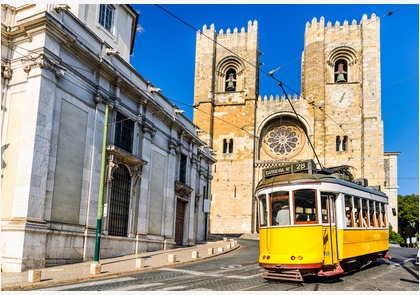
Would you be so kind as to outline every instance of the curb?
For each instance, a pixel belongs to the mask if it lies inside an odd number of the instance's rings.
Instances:
[[[36,283],[28,283],[17,286],[13,286],[1,288],[1,291],[21,291],[34,290],[44,288],[54,287],[67,285],[72,283],[93,281],[125,275],[135,274],[145,272],[157,270],[163,268],[180,266],[185,265],[201,260],[205,260],[213,258],[230,252],[240,248],[239,243],[235,248],[228,249],[223,252],[214,253],[213,255],[197,258],[189,258],[188,260],[171,263],[165,263],[159,266],[148,267],[140,269],[135,269],[124,271],[109,273],[105,273],[96,275],[92,275],[89,277],[82,277],[69,279],[65,279],[57,281],[51,280],[43,281]],[[155,254],[162,254],[162,251],[169,252],[175,252],[180,249],[172,249],[168,250],[161,250],[160,252]]]

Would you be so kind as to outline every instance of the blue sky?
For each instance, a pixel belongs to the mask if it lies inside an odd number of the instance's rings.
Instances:
[[[194,84],[195,44],[196,32],[191,27],[202,30],[203,25],[210,26],[213,22],[217,31],[222,30],[246,27],[249,20],[258,20],[258,25],[260,50],[264,53],[260,60],[265,64],[260,68],[266,72],[281,66],[275,77],[294,90],[300,93],[301,65],[301,56],[303,49],[305,24],[315,17],[319,20],[322,16],[333,24],[338,21],[342,24],[344,20],[360,22],[364,13],[369,17],[374,13],[381,18],[381,40],[382,118],[384,122],[385,152],[401,152],[398,161],[399,195],[419,194],[419,6],[415,4],[390,4],[386,5],[368,4],[238,4],[159,4],[191,26],[188,26],[153,4],[138,4],[133,6],[140,14],[138,24],[144,29],[136,37],[131,63],[140,74],[162,90],[162,94],[183,109],[188,117],[192,120],[192,111]],[[282,94],[276,81],[261,73],[260,84],[260,95]]]

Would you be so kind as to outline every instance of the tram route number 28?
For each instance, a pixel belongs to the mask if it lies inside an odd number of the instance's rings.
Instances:
[[[307,171],[308,173],[312,173],[316,171],[316,166],[313,160],[308,160],[306,161],[292,164],[288,164],[273,168],[264,169],[263,172],[264,179],[280,175],[293,173],[298,172]]]

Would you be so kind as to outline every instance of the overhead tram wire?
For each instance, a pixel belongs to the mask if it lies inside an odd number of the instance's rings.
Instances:
[[[169,11],[158,4],[154,4],[159,8],[165,12],[178,20],[202,35],[228,51],[250,65],[266,75],[270,77],[276,81],[280,84],[283,85],[289,89],[294,93],[297,94],[309,103],[310,105],[318,108],[347,135],[343,129],[341,125],[336,122],[323,110],[321,106],[318,106],[293,89],[282,82],[269,73],[261,69],[252,63],[238,55],[238,54],[226,47],[220,44],[216,41],[185,21]],[[218,118],[216,118],[249,134],[255,137],[254,135],[249,132],[245,131],[243,127],[237,126],[225,120]],[[61,61],[64,64],[70,68],[88,71],[90,71],[73,65],[70,65]],[[382,17],[390,16],[397,11],[401,9],[401,7],[382,15]],[[198,110],[207,113],[195,107],[187,104],[182,103],[178,101],[172,100],[173,101]],[[36,52],[16,45],[17,48],[23,49],[29,52]],[[23,57],[28,57],[21,53],[16,50],[11,48],[11,50],[16,52]],[[293,62],[299,58],[297,58],[292,61],[285,63],[282,67]],[[71,80],[65,79],[70,83],[74,84]],[[290,104],[291,103],[286,94],[285,95],[288,100]],[[118,122],[116,122],[109,124],[114,124]],[[126,119],[132,119],[131,117]]]
[[[217,118],[217,119],[234,127],[241,130],[249,135],[254,138],[258,138],[258,136],[256,136],[252,133],[245,130],[244,126],[241,127],[230,122],[222,119],[221,118]],[[188,104],[172,99],[169,99],[173,102],[177,104],[183,105],[187,107],[190,107],[205,114],[209,115],[211,114],[203,110],[197,108],[196,106]]]
[[[252,63],[238,55],[238,54],[214,40],[212,38],[201,32],[196,28],[158,4],[154,4],[159,8],[170,15],[186,25],[207,38],[228,51],[236,56],[253,67],[258,69],[261,72],[272,78],[283,85],[294,93],[297,94],[305,100],[312,106],[316,107],[319,109],[347,135],[345,131],[340,124],[336,122],[323,110],[321,106],[317,106],[302,95],[286,84],[282,82],[269,73],[261,69]],[[235,125],[223,119],[217,118],[218,119],[235,127],[236,127],[249,134],[251,134],[250,132],[246,132],[243,128]],[[397,11],[402,8],[398,8],[383,15],[381,18],[392,15],[393,13]],[[61,61],[62,63],[71,68],[76,68],[80,70],[89,71],[85,69],[72,65],[67,64]],[[23,49],[29,52],[36,52],[31,50],[18,46],[15,47]],[[12,50],[24,57],[28,57],[13,49]],[[192,106],[185,104],[184,105],[200,110],[195,107],[196,106]],[[282,66],[292,63],[288,62]],[[75,84],[67,79],[70,83]],[[293,60],[294,62],[297,58]]]
[[[220,44],[212,38],[201,32],[196,28],[174,14],[157,4],[154,4],[159,8],[170,15],[186,25],[210,40],[228,51],[250,65],[278,82],[283,91],[284,95],[291,106],[298,120],[299,120],[298,115],[284,89],[283,85],[284,85],[293,92],[297,94],[309,103],[309,105],[316,107],[322,112],[335,124],[344,132],[344,134],[348,136],[347,134],[340,124],[339,124],[333,119],[323,110],[321,106],[317,106],[314,102],[307,99],[302,95],[276,78],[274,77],[273,73],[268,73],[247,60],[243,58],[228,48]],[[313,145],[306,131],[305,132],[306,136],[314,153],[320,167],[323,167],[316,153]],[[234,125],[220,118],[216,118],[222,121],[238,128],[244,131],[246,131],[242,128]],[[389,16],[399,9],[391,11],[381,17]],[[253,134],[252,135],[253,137],[257,137]],[[200,110],[195,107],[193,106],[195,109]]]
[[[239,55],[235,52],[221,44],[216,41],[202,32],[198,29],[171,12],[164,8],[158,4],[154,4],[159,8],[165,12],[181,22],[195,31],[200,33],[203,36],[210,40],[216,44],[234,55],[239,58],[246,63],[255,68],[269,77],[273,79],[278,83],[280,82],[287,88],[300,97],[308,102],[310,106],[317,107],[323,113],[335,124],[342,130],[344,134],[348,136],[347,132],[341,127],[343,126],[339,124],[333,119],[323,110],[321,106],[316,105],[314,102],[309,100],[300,93],[296,91],[292,88],[287,85],[276,78],[271,74],[258,67],[254,64],[245,59]],[[390,15],[394,12],[390,12],[384,16]],[[216,118],[219,119],[221,118]]]
[[[393,15],[396,12],[402,8],[402,7],[397,8],[397,9],[389,11],[378,18],[381,19],[385,17]],[[352,33],[351,31],[347,33],[325,44],[325,46],[327,46],[332,43],[338,41],[342,39],[347,35],[349,35]],[[294,59],[290,60],[287,62],[281,65],[280,68],[286,67],[285,66],[295,62],[295,61],[300,60],[300,56],[299,56]],[[367,26],[377,21],[376,19],[374,20],[372,20],[368,23],[365,25]],[[404,4],[403,6],[407,5],[408,4]]]
[[[310,145],[313,152],[316,158],[318,163],[322,170],[324,170],[324,168],[319,159],[316,152],[314,147],[305,128],[302,128]],[[279,81],[279,85],[281,88],[284,94],[292,109],[298,121],[299,122],[300,122],[299,117],[292,103],[286,93],[284,89],[283,85],[281,81]]]
[[[158,4],[154,4],[159,8],[165,12],[181,22],[195,31],[200,33],[200,34],[226,50],[261,72],[275,80],[283,86],[283,85],[296,94],[300,97],[307,101],[310,106],[316,107],[323,113],[335,124],[344,132],[344,134],[348,136],[347,132],[341,127],[343,126],[339,124],[324,111],[321,106],[315,105],[315,103],[309,100],[300,93],[295,90],[279,80],[272,74],[263,70],[247,60],[240,56],[235,52],[224,46],[205,34],[195,27],[190,24],[171,12],[164,8]],[[397,11],[401,9],[401,7],[390,11],[378,18],[381,18],[393,15]],[[335,40],[330,42],[334,42],[343,38],[343,36]],[[376,21],[377,20],[372,20],[368,25]],[[244,130],[241,127],[235,126],[242,130]],[[285,64],[291,63],[290,61]],[[193,108],[197,109],[194,105]],[[286,96],[288,100],[288,96],[286,95]],[[220,118],[215,118],[220,120]],[[225,122],[227,121],[221,120]],[[296,59],[292,60],[295,61]]]
[[[298,95],[308,102],[309,105],[316,107],[335,124],[344,132],[344,134],[348,136],[347,132],[341,127],[343,126],[339,124],[325,112],[322,108],[322,106],[318,106],[314,104],[314,102],[309,100],[298,92],[292,88],[275,78],[272,74],[268,73],[269,76],[274,79],[279,83],[281,83],[287,88],[294,93]],[[403,8],[399,6],[399,8],[389,11],[378,18],[380,19],[392,15],[399,10]],[[342,39],[347,35],[351,34],[351,32],[346,33],[348,34],[343,35],[340,37],[325,44],[325,46]],[[299,56],[291,61],[287,62],[281,66],[279,67],[281,68],[299,59]],[[370,25],[370,24],[375,22],[378,20],[374,19],[376,20],[372,20],[368,23],[365,25]],[[259,70],[262,72],[266,74],[263,70]],[[285,93],[286,97],[288,96]],[[404,6],[407,4],[403,5]]]
[[[92,94],[95,94],[96,92],[84,86],[84,85],[71,80],[66,75],[60,79],[66,80],[68,83],[72,84],[85,91]],[[82,70],[87,72],[91,72],[91,70],[89,69],[85,69],[72,65],[61,60],[56,62],[63,65],[67,67],[65,68],[71,69],[75,72],[79,73],[80,74],[77,70]],[[115,124],[129,120],[134,120],[138,119],[138,115],[135,115],[131,116],[125,116],[127,117],[121,120],[116,120],[107,124],[109,126],[115,125]],[[30,54],[25,55],[15,49],[9,47],[11,51],[15,52],[24,58],[31,59],[35,59],[42,55],[38,52],[36,57],[32,57]],[[26,49],[26,48],[19,46],[16,45],[17,48],[25,50],[30,53],[36,53],[35,51]],[[156,112],[150,113],[153,115],[164,111],[160,110],[157,110]],[[85,77],[81,74],[85,79],[87,77]],[[230,123],[226,121],[226,123],[230,124]],[[136,87],[139,89],[141,88]]]
[[[266,75],[270,77],[278,82],[282,89],[298,120],[299,120],[299,117],[283,87],[283,83],[279,80],[275,78],[273,74],[265,71],[261,69],[252,63],[240,56],[235,52],[224,46],[205,34],[201,32],[196,28],[174,14],[164,8],[158,4],[154,4],[159,8],[170,15],[175,18],[202,35],[223,48],[234,55]],[[318,162],[321,168],[323,167],[317,155],[313,145],[308,135],[305,130],[305,134],[308,140]],[[336,122],[327,114],[325,112],[322,108],[317,106],[322,112],[338,126],[347,135],[343,129],[341,125]],[[286,85],[286,86],[295,93],[300,95],[300,97],[304,98],[310,105],[315,106],[315,104],[304,97],[303,96]],[[246,132],[243,128],[234,125],[220,118],[216,118],[224,122],[234,126]],[[251,137],[256,137],[253,133]],[[200,110],[195,107],[195,109]]]

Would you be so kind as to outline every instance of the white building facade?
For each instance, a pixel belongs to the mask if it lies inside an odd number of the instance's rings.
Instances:
[[[2,52],[1,144],[2,148],[1,193],[2,197],[1,238],[2,271],[18,272],[30,269],[89,260],[94,254],[101,172],[101,164],[106,105],[109,110],[106,138],[106,149],[100,258],[171,248],[175,245],[191,245],[207,239],[211,168],[215,161],[208,147],[197,137],[196,126],[152,84],[140,75],[129,63],[136,31],[138,14],[128,5],[77,5],[32,4],[15,7],[8,5],[1,5]]]

